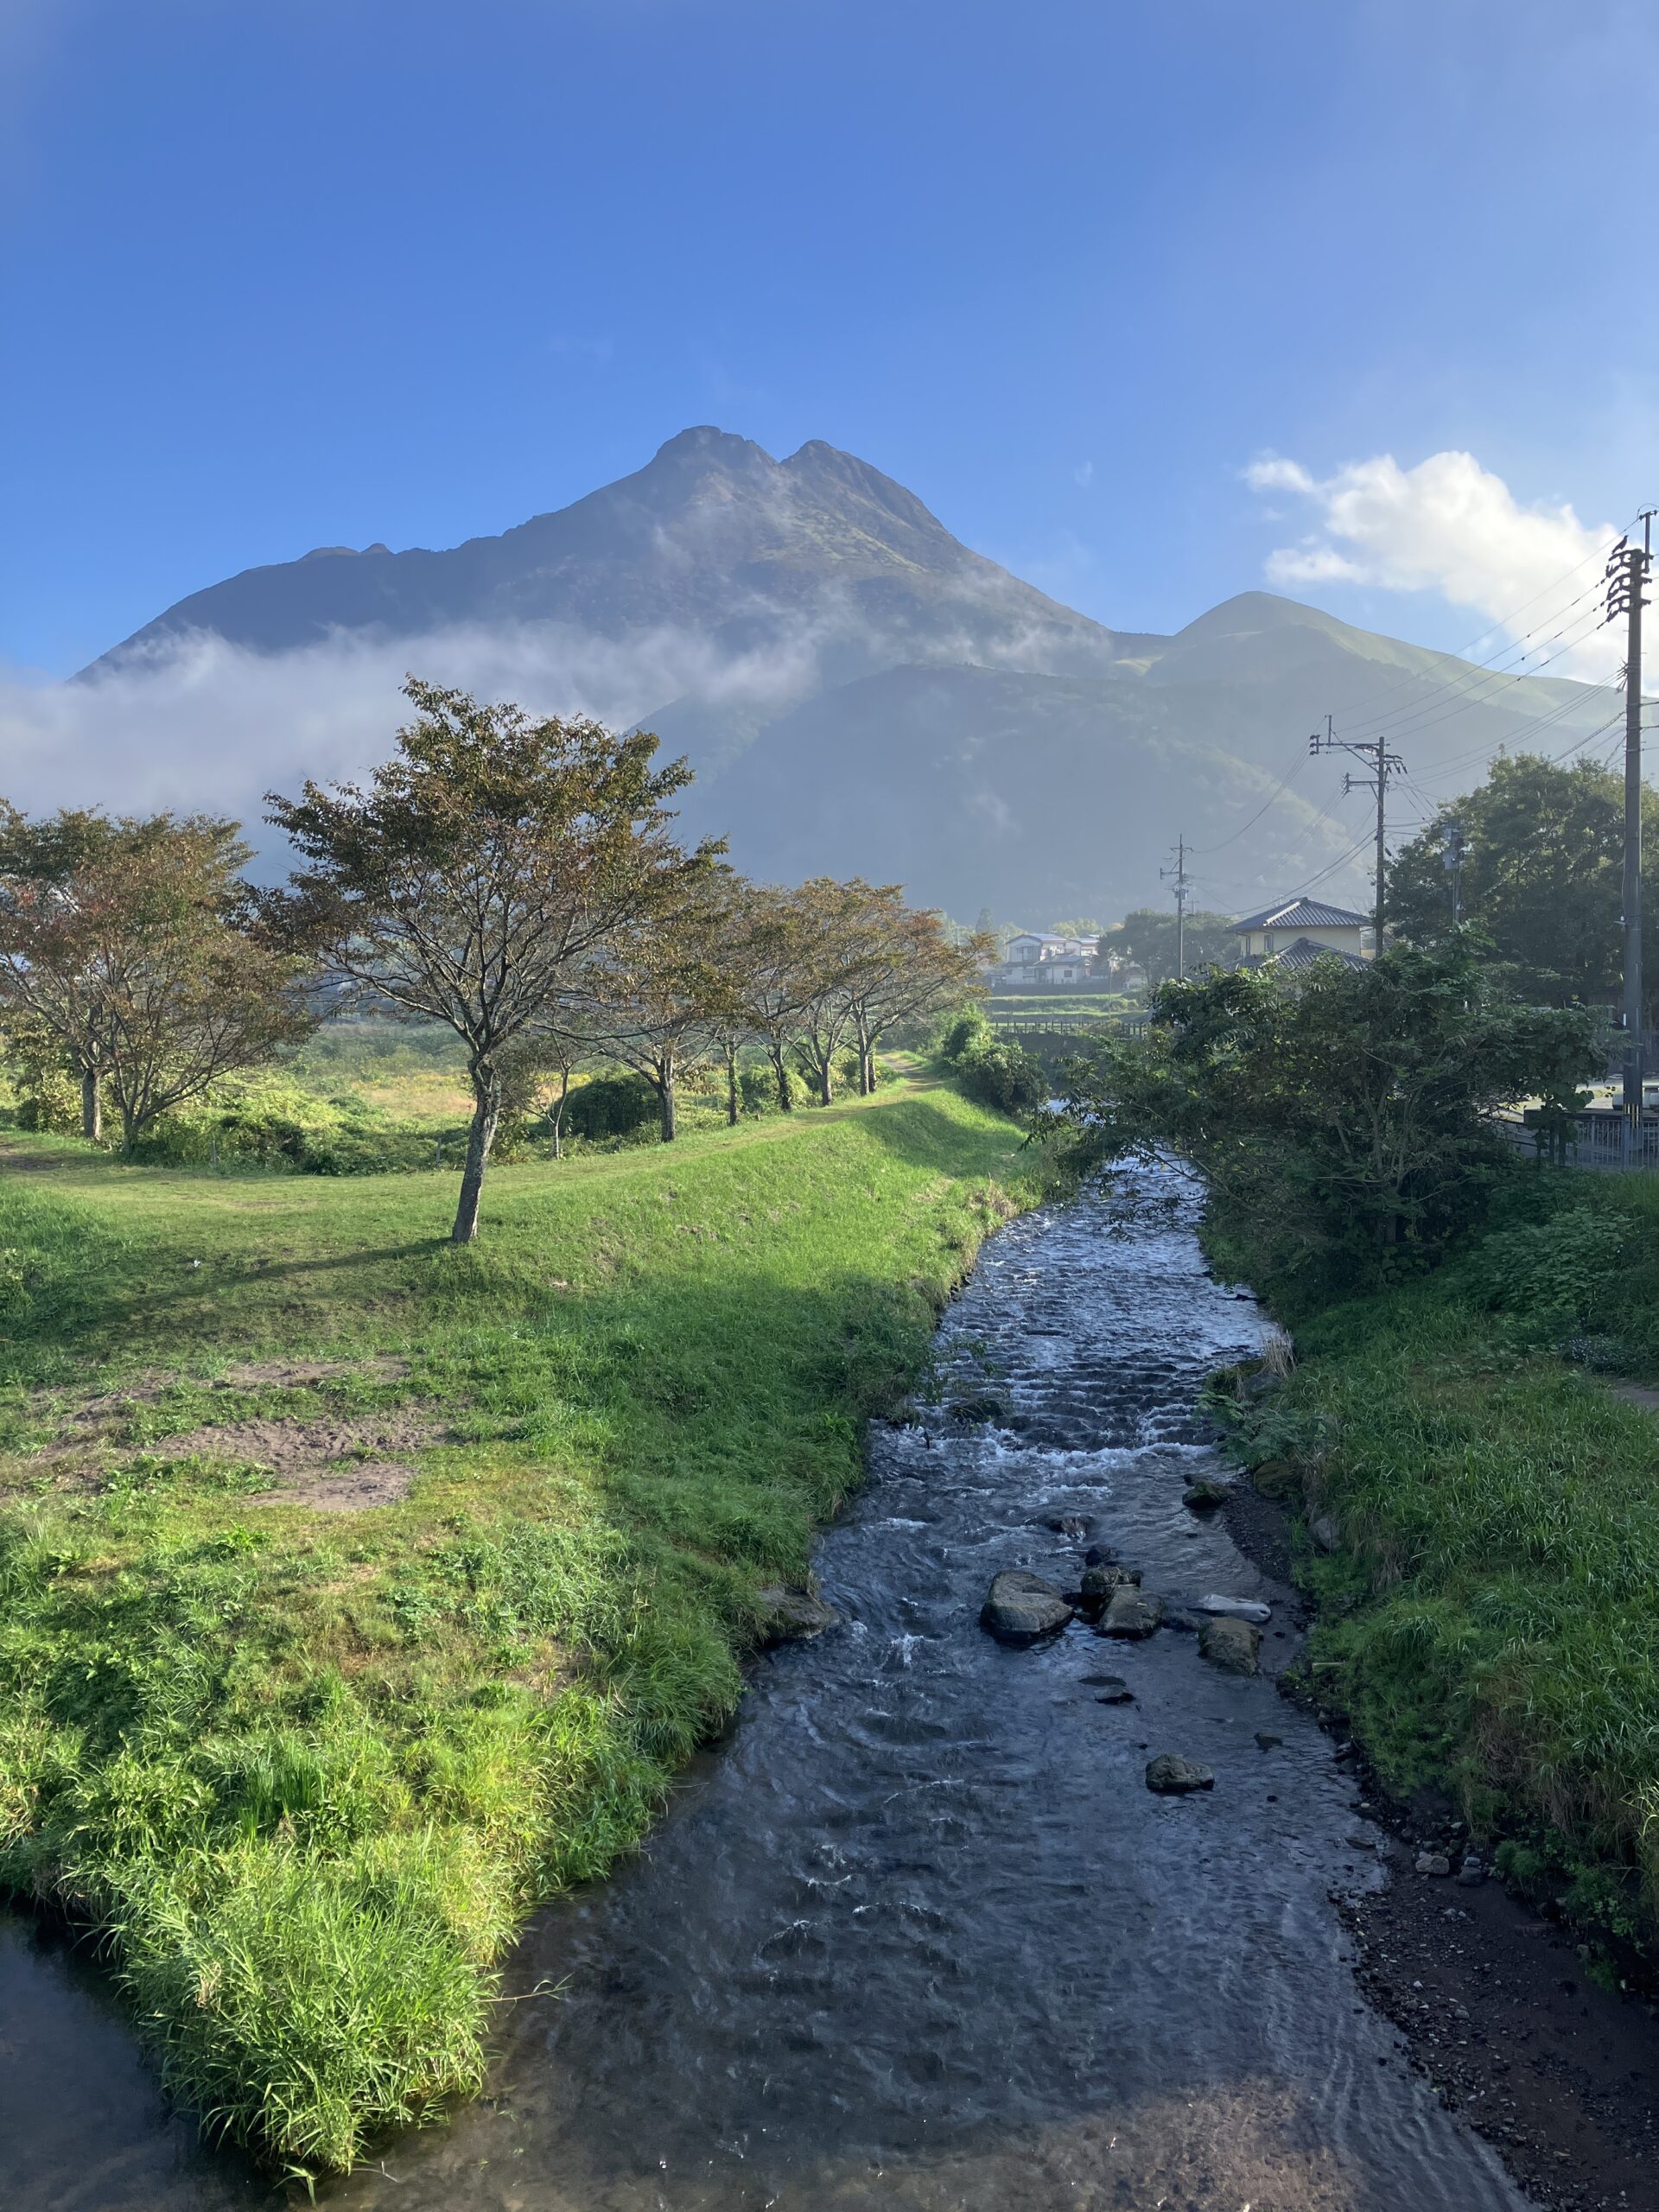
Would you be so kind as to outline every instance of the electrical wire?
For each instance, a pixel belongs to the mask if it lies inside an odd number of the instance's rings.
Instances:
[[[1227,838],[1211,848],[1190,848],[1195,857],[1203,857],[1224,849],[1255,823],[1274,805],[1306,765],[1311,755],[1305,749],[1298,756],[1294,764],[1269,797],[1245,823]]]
[[[1464,645],[1456,649],[1446,657],[1466,660],[1483,640],[1497,630],[1508,630],[1520,615],[1526,613],[1536,602],[1570,580],[1591,560],[1605,556],[1619,540],[1616,540],[1585,556],[1511,612],[1494,620]],[[1405,671],[1395,682],[1363,696],[1349,709],[1352,713],[1399,689],[1400,685],[1413,680],[1415,671]],[[1620,535],[1627,537],[1637,518],[1632,518]]]

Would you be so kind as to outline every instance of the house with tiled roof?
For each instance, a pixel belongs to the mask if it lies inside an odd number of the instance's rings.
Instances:
[[[1269,965],[1293,973],[1308,968],[1318,957],[1335,956],[1356,968],[1367,964],[1372,932],[1369,916],[1300,897],[1242,918],[1235,926],[1242,944],[1242,966],[1251,969]]]

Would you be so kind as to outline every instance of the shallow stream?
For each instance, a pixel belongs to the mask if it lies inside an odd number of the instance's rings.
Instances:
[[[1105,1541],[1173,1604],[1220,1592],[1271,1602],[1262,1661],[1277,1671],[1298,1648],[1289,1603],[1181,1493],[1213,1460],[1192,1412],[1204,1373],[1258,1344],[1255,1306],[1206,1277],[1192,1230],[1193,1192],[1174,1171],[1152,1170],[1016,1223],[990,1244],[939,1333],[945,1400],[997,1396],[1007,1422],[965,1423],[935,1408],[923,1426],[877,1431],[867,1489],[818,1548],[817,1574],[841,1624],[762,1661],[729,1739],[700,1760],[644,1854],[607,1887],[540,1916],[516,1965],[491,2097],[324,2196],[346,2212],[814,2212],[875,2206],[942,2212],[1523,2212],[1494,2158],[1406,2069],[1395,2031],[1357,1997],[1332,1893],[1382,1878],[1329,1738],[1266,1679],[1220,1675],[1176,1629],[1135,1644],[1105,1641],[1080,1621],[1044,1648],[1008,1649],[979,1630],[976,1612],[993,1573],[1027,1567],[1075,1588],[1085,1542]],[[0,1941],[0,2139],[12,2212],[223,2212],[261,2199],[254,2177],[193,2147],[82,1968],[13,1927]],[[1212,1793],[1160,1799],[1143,1786],[1147,1759],[1170,1750],[1214,1770]],[[1099,1674],[1126,1677],[1134,1702],[1099,1703]]]

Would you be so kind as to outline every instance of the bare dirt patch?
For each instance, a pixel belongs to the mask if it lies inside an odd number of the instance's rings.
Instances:
[[[305,1503],[315,1510],[354,1511],[397,1502],[406,1495],[417,1471],[404,1456],[441,1440],[441,1433],[405,1408],[347,1418],[256,1419],[207,1427],[165,1440],[154,1448],[168,1457],[203,1456],[250,1464],[270,1470],[276,1485],[255,1501],[263,1503]]]
[[[258,1506],[299,1505],[314,1511],[352,1513],[400,1503],[408,1494],[416,1471],[412,1468],[384,1462],[358,1465],[347,1470],[331,1470],[309,1478],[283,1482],[276,1488],[257,1494],[249,1502]]]
[[[348,1377],[360,1378],[372,1382],[402,1380],[409,1371],[409,1361],[389,1356],[377,1356],[356,1362],[276,1360],[237,1363],[226,1368],[219,1380],[235,1388],[300,1387]]]

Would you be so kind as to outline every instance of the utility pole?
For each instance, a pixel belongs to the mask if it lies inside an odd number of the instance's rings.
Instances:
[[[1386,821],[1386,798],[1389,775],[1405,772],[1403,759],[1388,750],[1382,735],[1371,740],[1338,740],[1334,735],[1332,717],[1327,714],[1325,734],[1314,733],[1309,738],[1310,755],[1341,749],[1369,763],[1372,772],[1366,776],[1344,775],[1344,793],[1357,788],[1374,791],[1376,803],[1376,840],[1375,952],[1380,956],[1382,950],[1385,912]]]
[[[1633,1133],[1640,1126],[1643,1105],[1643,1063],[1641,848],[1642,757],[1641,739],[1642,673],[1642,609],[1646,603],[1643,590],[1651,566],[1650,537],[1653,510],[1643,512],[1643,544],[1639,550],[1622,540],[1607,562],[1609,622],[1624,614],[1627,623],[1623,923],[1624,943],[1622,1023],[1625,1034],[1622,1104]]]
[[[1185,934],[1186,904],[1189,893],[1189,877],[1185,868],[1184,835],[1179,835],[1174,857],[1174,867],[1160,869],[1160,880],[1173,880],[1177,913],[1177,979],[1185,980]]]
[[[1467,854],[1463,829],[1458,823],[1446,823],[1443,849],[1443,865],[1449,876],[1452,926],[1455,930],[1460,923],[1461,891],[1461,876]]]

